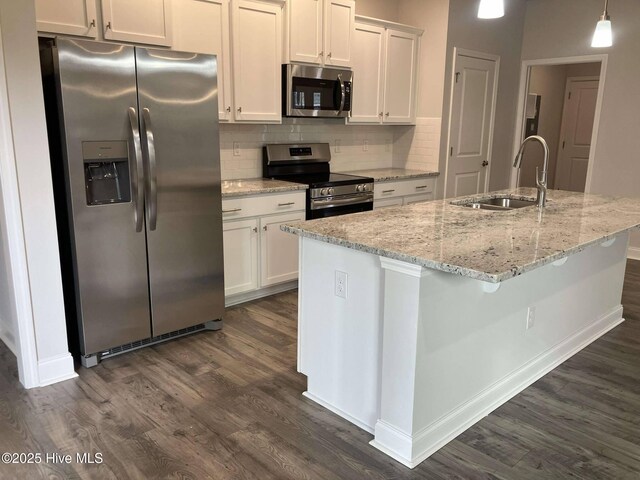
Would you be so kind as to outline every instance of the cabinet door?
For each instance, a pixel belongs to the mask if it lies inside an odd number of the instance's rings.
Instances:
[[[225,295],[227,296],[257,289],[258,285],[258,219],[223,222],[224,273]]]
[[[383,107],[382,102],[384,78],[384,49],[385,29],[381,27],[356,23],[353,45],[353,59],[354,81],[352,114],[348,121],[350,123],[382,123]]]
[[[38,31],[45,32],[64,34],[83,36],[91,38],[96,38],[97,33],[96,20],[96,9],[95,0],[36,0],[35,4],[36,12],[37,27]]]
[[[347,67],[351,66],[352,56],[352,42],[355,29],[355,2],[352,0],[325,0],[324,31],[324,50],[325,64],[328,66],[342,66]]]
[[[395,206],[399,206],[403,205],[403,197],[395,197],[397,198],[381,199],[376,199],[374,202],[374,210]]]
[[[429,201],[433,200],[433,195],[429,193],[425,194],[410,195],[405,197],[404,198],[404,205],[408,205],[421,202]]]
[[[229,32],[229,0],[174,0],[173,9],[173,49],[188,52],[212,54],[217,55],[218,81],[218,107],[220,120],[229,120],[231,109],[231,86]]]
[[[245,121],[280,122],[282,109],[281,98],[282,32],[282,4],[261,2],[252,0],[235,0],[232,4],[232,19],[235,117],[236,121]]]
[[[305,212],[292,213],[261,218],[261,287],[264,287],[296,279],[298,278],[298,236],[283,232],[280,228],[281,224],[305,220]]]
[[[318,64],[322,63],[323,59],[322,50],[322,40],[323,32],[322,28],[323,0],[295,0],[288,3],[289,53],[289,60],[292,62],[302,62]]]
[[[170,46],[172,42],[171,0],[102,0],[103,28],[105,39],[165,46]]]
[[[386,54],[384,106],[384,123],[396,123],[411,124],[415,123],[416,85],[418,37],[413,34],[388,29],[386,37]]]

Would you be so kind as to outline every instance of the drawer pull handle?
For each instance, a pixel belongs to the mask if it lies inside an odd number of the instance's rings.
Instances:
[[[288,202],[286,203],[278,203],[279,208],[280,207],[293,205],[296,203],[294,202]]]
[[[384,190],[382,191],[383,195],[385,193],[391,193],[395,192],[395,189],[390,189],[392,190]]]
[[[427,185],[420,185],[422,186],[418,186],[414,187],[417,189],[415,190],[427,188]]]
[[[229,213],[238,212],[242,210],[242,208],[235,208],[237,209],[226,210],[222,210],[222,213]]]

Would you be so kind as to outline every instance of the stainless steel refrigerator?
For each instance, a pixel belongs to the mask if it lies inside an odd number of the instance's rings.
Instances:
[[[221,200],[217,94],[217,68],[215,56],[69,39],[41,40],[41,56],[65,293],[70,330],[77,329],[77,342],[83,365],[92,366],[103,357],[204,328],[219,329],[224,307]]]

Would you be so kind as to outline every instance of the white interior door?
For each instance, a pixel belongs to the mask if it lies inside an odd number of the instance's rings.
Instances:
[[[592,78],[578,78],[568,78],[564,105],[557,165],[555,188],[563,190],[584,192],[588,167],[599,86],[599,81]]]
[[[449,154],[446,173],[445,197],[453,197],[476,194],[486,191],[486,180],[488,170],[493,119],[495,108],[495,85],[497,78],[498,60],[472,57],[458,52],[455,59],[449,139]]]

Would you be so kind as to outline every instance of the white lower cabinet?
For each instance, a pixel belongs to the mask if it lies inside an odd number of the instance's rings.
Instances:
[[[374,183],[374,209],[384,208],[394,206],[398,206],[433,200],[435,193],[435,178],[430,177],[424,178],[415,178],[403,180],[380,182]]]
[[[223,223],[224,263],[225,296],[228,296],[253,290],[258,287],[258,218],[246,220],[236,220]]]
[[[260,219],[261,230],[260,234],[261,254],[261,286],[264,287],[288,281],[298,279],[298,236],[284,232],[279,228],[282,224],[305,220],[305,211],[296,213],[266,217]]]
[[[298,278],[298,237],[280,230],[281,224],[305,221],[305,192],[301,192],[231,198],[223,200],[223,231],[225,294],[227,305],[232,305],[285,290]]]

